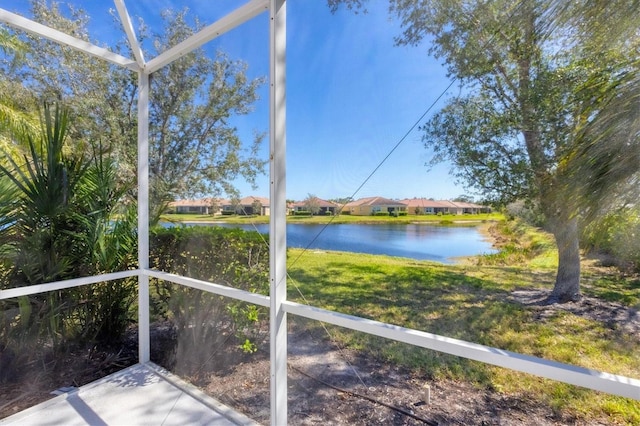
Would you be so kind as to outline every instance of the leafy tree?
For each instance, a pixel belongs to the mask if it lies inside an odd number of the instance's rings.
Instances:
[[[151,217],[158,217],[176,196],[189,196],[201,193],[236,193],[232,181],[240,176],[251,182],[263,171],[265,162],[259,159],[257,150],[264,136],[258,133],[246,149],[236,130],[229,121],[232,116],[249,113],[263,79],[250,80],[246,75],[246,64],[231,59],[220,51],[212,60],[200,49],[151,75],[150,108],[150,131]],[[99,143],[112,154],[121,170],[120,181],[129,182],[136,180],[137,118],[136,114],[137,78],[134,73],[39,37],[21,36],[29,47],[25,66],[13,70],[6,68],[7,78],[22,82],[41,98],[52,100],[64,98],[70,108],[71,124],[68,137],[78,143]],[[83,10],[68,6],[66,15],[57,1],[32,0],[32,13],[37,21],[85,40],[92,41],[87,28],[89,18]],[[197,19],[193,25],[187,21],[187,12],[164,12],[164,32],[154,34],[143,25],[139,33],[142,40],[148,39],[155,50],[154,54],[164,51],[196,32],[201,26]],[[116,50],[121,54],[132,57],[127,44],[121,43]]]
[[[429,52],[445,63],[450,75],[459,81],[464,90],[454,97],[422,127],[426,146],[434,151],[433,162],[450,161],[454,167],[453,174],[492,201],[503,203],[523,199],[536,206],[543,215],[546,227],[554,234],[559,251],[559,262],[555,285],[549,300],[563,302],[580,298],[579,219],[584,207],[581,197],[586,191],[574,182],[579,170],[583,180],[595,173],[606,174],[613,160],[600,161],[599,156],[612,150],[606,146],[611,130],[624,121],[609,114],[612,121],[604,132],[608,137],[597,138],[597,120],[609,105],[626,98],[619,93],[624,77],[637,72],[638,32],[629,21],[638,15],[638,3],[627,4],[625,15],[615,17],[624,20],[619,28],[633,29],[611,44],[585,42],[602,36],[602,31],[593,31],[590,36],[578,37],[575,24],[582,26],[594,21],[585,12],[588,8],[565,8],[559,13],[562,2],[539,0],[478,2],[472,1],[421,1],[391,0],[390,10],[400,18],[404,31],[396,40],[398,44],[416,45],[427,37],[433,41]],[[363,0],[329,0],[334,9],[344,2],[353,9],[363,8]],[[617,26],[616,22],[610,21],[598,28]],[[612,151],[618,156],[620,146]]]
[[[25,92],[20,84],[0,76],[0,148],[11,152],[15,155],[19,154],[18,148],[14,143],[14,135],[27,131],[33,134],[37,133],[37,119],[33,99]],[[16,37],[12,35],[5,29],[0,26],[0,49],[6,56],[6,60],[2,67],[14,68],[22,59],[27,50],[27,46]]]
[[[473,203],[475,202],[474,198],[470,196],[466,195],[460,195],[455,198],[452,201],[456,202]]]
[[[254,198],[254,199],[251,206],[253,216],[254,215],[261,215],[262,211],[262,204],[259,199]]]
[[[242,206],[241,206],[239,197],[235,196],[233,196],[230,201],[232,207],[235,214],[240,214],[242,211]]]
[[[353,197],[339,197],[341,198],[336,198],[328,200],[338,205],[337,211],[340,212],[345,205],[352,201],[353,201]]]
[[[220,211],[222,206],[221,207],[220,199],[213,197],[210,200],[209,209],[210,207],[210,215],[214,215]]]
[[[137,119],[136,114],[137,78],[135,74],[83,53],[36,36],[15,33],[27,47],[22,64],[17,68],[4,68],[4,75],[8,79],[19,83],[37,99],[55,103],[64,98],[70,118],[67,131],[68,144],[80,150],[87,149],[81,145],[88,144],[109,152],[119,167],[118,179],[125,184],[136,180]],[[43,24],[87,41],[97,43],[91,39],[87,27],[90,19],[83,10],[69,6],[64,9],[58,1],[31,0],[33,19]]]
[[[625,65],[603,70],[599,73],[594,73],[579,90],[583,93],[593,94],[591,100],[587,97],[582,114],[586,119],[576,133],[577,147],[572,157],[572,181],[582,197],[581,205],[589,220],[604,218],[605,222],[611,214],[615,215],[628,204],[635,204],[640,192],[638,183],[640,178],[640,66],[638,20],[629,18],[636,16],[640,10],[640,4],[636,1],[616,1],[604,4],[589,2],[554,2],[556,13],[566,23],[576,29],[576,37],[585,50],[595,52],[612,62]]]
[[[311,215],[316,215],[319,213],[320,209],[320,201],[318,197],[312,194],[308,194],[307,198],[304,201],[305,209],[311,213]]]
[[[235,128],[228,121],[233,115],[249,113],[258,96],[256,91],[265,79],[249,80],[246,75],[246,64],[232,60],[219,50],[215,59],[209,59],[200,49],[182,57],[177,61],[153,74],[151,82],[151,130],[150,134],[151,154],[150,167],[153,185],[157,187],[158,196],[165,195],[169,198],[186,193],[234,193],[232,181],[240,175],[252,182],[258,172],[262,172],[264,163],[257,158],[257,150],[264,135],[257,135],[248,155],[243,157],[242,143]],[[158,53],[167,49],[193,34],[201,27],[197,21],[193,29],[187,22],[186,12],[177,13],[164,12],[165,33],[152,36]],[[202,103],[194,101],[203,97]]]

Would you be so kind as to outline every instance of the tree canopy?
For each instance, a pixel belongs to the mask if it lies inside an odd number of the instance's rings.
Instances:
[[[252,183],[266,164],[256,152],[264,136],[256,131],[253,141],[243,141],[231,121],[232,117],[249,113],[258,97],[257,90],[264,82],[264,78],[249,79],[246,72],[247,65],[219,51],[213,58],[200,48],[152,74],[150,80],[150,184],[152,217],[158,217],[168,202],[179,196],[235,194],[234,180],[241,177]],[[116,161],[120,170],[119,177],[124,183],[136,180],[137,158],[137,77],[134,73],[39,37],[5,31],[28,47],[21,67],[12,67],[5,63],[0,83],[27,90],[37,99],[62,102],[67,106],[71,120],[68,132],[70,143],[96,143]],[[92,43],[89,28],[90,19],[84,11],[70,6],[64,13],[60,3],[55,1],[31,0],[34,20]],[[190,18],[186,11],[164,11],[162,30],[154,34],[143,23],[138,31],[140,39],[151,41],[142,46],[153,46],[154,52],[145,52],[150,58],[192,35],[202,27],[198,20]],[[118,43],[116,51],[126,56],[132,56],[127,43]]]
[[[155,196],[171,200],[178,194],[210,193],[217,194],[222,191],[228,194],[236,194],[231,181],[240,175],[253,183],[257,173],[263,172],[264,162],[257,157],[257,151],[263,138],[263,134],[256,134],[254,141],[243,154],[243,144],[230,120],[233,115],[249,114],[254,102],[258,99],[257,90],[264,82],[263,78],[249,80],[246,75],[247,64],[232,60],[220,50],[214,59],[208,58],[200,49],[186,55],[152,75],[150,99],[150,158],[151,182]],[[154,45],[159,53],[187,38],[199,29],[199,23],[194,28],[188,24],[186,13],[164,12],[165,34],[153,34]]]

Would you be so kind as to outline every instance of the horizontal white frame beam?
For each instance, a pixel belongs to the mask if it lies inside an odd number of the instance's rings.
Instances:
[[[0,8],[0,22],[3,22],[11,26],[42,37],[86,53],[98,58],[129,69],[137,72],[140,68],[135,61],[88,42],[69,35],[21,16]]]
[[[163,280],[208,292],[265,307],[270,307],[270,298],[267,296],[217,284],[206,281],[190,278],[179,275],[153,270],[143,270],[142,273],[147,276]]]
[[[284,301],[284,308],[288,313],[366,333],[392,340],[449,354],[543,377],[558,381],[629,398],[640,400],[640,380],[598,371],[521,354],[402,327],[318,308],[289,301]]]
[[[0,290],[0,300],[13,298],[52,291],[59,290],[103,282],[121,279],[138,276],[141,271],[137,269],[86,277],[34,285],[3,290]]]
[[[269,9],[269,0],[253,0],[242,6],[173,47],[162,53],[148,62],[145,68],[145,73],[150,74],[156,71],[179,58],[187,54],[213,39],[235,28],[265,11]]]

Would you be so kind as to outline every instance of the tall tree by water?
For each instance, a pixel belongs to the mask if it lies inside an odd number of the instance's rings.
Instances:
[[[627,172],[617,177],[608,172],[623,146],[608,146],[608,142],[616,138],[629,141],[629,133],[621,136],[620,117],[605,113],[609,106],[631,96],[633,86],[624,86],[626,76],[637,74],[639,37],[637,29],[639,2],[625,2],[625,14],[610,14],[607,22],[588,31],[579,31],[580,26],[595,22],[593,10],[578,1],[575,7],[564,7],[563,3],[543,0],[449,1],[425,1],[390,0],[390,11],[401,19],[403,32],[395,41],[402,45],[417,45],[426,37],[432,42],[429,52],[444,63],[449,73],[461,86],[460,94],[454,97],[422,127],[425,144],[434,154],[432,163],[448,161],[453,165],[452,173],[463,182],[496,202],[505,203],[515,200],[527,200],[541,211],[547,228],[553,233],[558,247],[559,261],[555,285],[549,300],[555,302],[566,302],[580,297],[579,220],[584,209],[585,185],[576,185],[576,178],[591,179],[595,173],[603,173],[599,188],[605,190],[627,179],[633,172],[633,161]],[[366,0],[328,0],[334,11],[341,3],[354,10],[366,7]],[[609,43],[594,43],[586,40],[602,40],[603,31],[613,25],[620,31]],[[633,116],[630,103],[625,104],[627,116]],[[631,138],[637,147],[637,131]],[[613,154],[603,161],[603,153]]]

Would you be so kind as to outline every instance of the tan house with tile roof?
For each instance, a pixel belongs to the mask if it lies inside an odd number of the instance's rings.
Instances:
[[[222,206],[229,201],[217,198],[203,198],[201,199],[194,199],[178,200],[169,203],[169,207],[173,212],[178,213],[204,214],[217,215],[221,214]]]
[[[333,215],[337,214],[340,207],[339,205],[330,201],[325,200],[315,197],[313,204],[317,211],[313,214],[320,215]],[[290,213],[294,215],[298,212],[309,212],[311,207],[309,202],[305,200],[289,204],[288,208]]]
[[[395,216],[407,214],[406,205],[398,201],[393,200],[381,197],[366,197],[347,203],[343,208],[341,213],[362,216],[382,214],[386,213],[390,215]]]
[[[486,213],[492,211],[489,207],[471,203],[461,202],[457,202],[446,200],[436,200],[421,198],[416,198],[412,199],[400,200],[407,205],[407,212],[411,215],[448,214],[458,215],[467,214],[471,214]]]
[[[264,197],[248,196],[241,199],[236,203],[229,199],[222,207],[223,214],[253,215],[270,216],[270,200]]]
[[[491,208],[487,206],[479,205],[474,203],[460,202],[455,202],[456,206],[460,209],[462,209],[462,214],[470,214],[489,213],[491,212]]]

